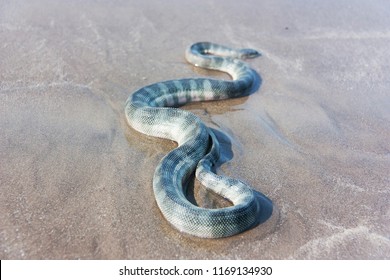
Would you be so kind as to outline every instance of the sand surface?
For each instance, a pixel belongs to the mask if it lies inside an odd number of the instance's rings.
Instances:
[[[390,255],[390,6],[389,1],[290,1],[286,0],[250,1],[30,1],[0,1],[0,259],[310,259],[389,259]],[[124,104],[129,94],[142,86],[162,80],[205,75],[227,78],[214,72],[198,71],[184,61],[184,49],[196,41],[211,41],[235,47],[256,48],[264,55],[249,62],[262,79],[259,89],[248,97],[227,101],[192,104],[184,107],[200,116],[207,124],[220,132],[224,157],[231,160],[220,167],[219,172],[244,180],[272,201],[272,215],[256,228],[234,237],[216,240],[203,240],[179,233],[164,220],[155,203],[151,183],[155,167],[162,156],[176,145],[172,142],[144,136],[129,128],[125,122]],[[213,204],[213,198],[195,184],[194,196],[203,204]]]

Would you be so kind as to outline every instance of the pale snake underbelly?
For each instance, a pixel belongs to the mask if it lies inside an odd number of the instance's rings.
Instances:
[[[231,236],[246,230],[256,225],[261,210],[260,203],[253,190],[246,184],[239,180],[215,174],[211,169],[219,159],[219,143],[213,132],[193,113],[176,108],[184,104],[195,101],[226,99],[246,95],[255,81],[255,72],[240,60],[260,56],[257,51],[250,49],[243,49],[237,50],[211,43],[195,43],[186,50],[186,59],[195,66],[222,71],[227,73],[234,79],[229,81],[205,78],[194,78],[165,81],[146,86],[133,93],[127,100],[125,110],[127,120],[129,125],[139,132],[152,136],[169,139],[178,142],[178,147],[167,154],[159,163],[154,174],[153,187],[156,201],[163,215],[174,227],[183,232],[203,238],[215,238]],[[196,178],[207,188],[232,202],[233,206],[214,209],[207,209],[192,204],[186,197],[186,182],[196,169]]]

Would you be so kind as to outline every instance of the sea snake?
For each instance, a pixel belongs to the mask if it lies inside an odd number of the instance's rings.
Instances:
[[[194,101],[215,100],[231,98],[242,96],[248,93],[255,81],[255,73],[242,59],[253,58],[260,55],[257,51],[250,49],[234,49],[207,42],[192,44],[186,51],[185,56],[188,62],[199,67],[227,72],[233,80],[221,80],[205,78],[193,78],[165,81],[152,84],[139,89],[128,97],[125,107],[125,113],[128,124],[134,129],[147,135],[173,140],[179,146],[162,158],[155,171],[153,179],[153,188],[157,204],[164,217],[179,231],[203,238],[217,238],[231,236],[256,226],[261,209],[259,200],[252,189],[246,184],[239,180],[215,174],[212,169],[219,158],[219,143],[212,130],[208,127],[194,114],[177,108],[182,105]],[[196,177],[205,187],[232,202],[233,206],[215,209],[207,209],[192,204],[186,197],[186,182],[196,169]]]

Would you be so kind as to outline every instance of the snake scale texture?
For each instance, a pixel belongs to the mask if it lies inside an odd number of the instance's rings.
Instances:
[[[131,127],[140,132],[148,135],[172,140],[178,143],[178,147],[167,154],[159,163],[154,174],[153,187],[156,201],[164,217],[178,230],[192,235],[204,238],[217,238],[231,236],[244,231],[256,225],[260,211],[260,203],[253,190],[246,184],[239,180],[215,174],[212,169],[219,158],[219,143],[213,132],[193,113],[179,109],[178,107],[189,102],[232,98],[246,95],[251,88],[255,80],[255,73],[242,59],[253,58],[260,55],[257,51],[250,49],[234,49],[211,43],[204,42],[192,44],[187,50],[185,54],[187,61],[196,66],[226,72],[231,76],[233,80],[221,80],[205,78],[192,78],[160,82],[143,87],[130,95],[126,102],[125,111],[127,122]],[[233,205],[228,207],[215,209],[206,209],[193,204],[186,199],[186,186],[187,180],[194,172],[198,180],[208,189],[231,201]]]

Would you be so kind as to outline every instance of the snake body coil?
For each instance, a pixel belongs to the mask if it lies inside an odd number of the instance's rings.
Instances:
[[[161,160],[156,169],[153,180],[153,187],[156,201],[164,217],[177,229],[192,235],[205,238],[216,238],[230,236],[241,232],[256,225],[258,216],[260,212],[260,204],[253,190],[247,185],[239,180],[218,175],[211,171],[212,166],[216,163],[219,157],[219,143],[213,132],[193,113],[175,108],[189,102],[198,101],[225,99],[241,96],[247,93],[253,85],[255,78],[254,71],[247,66],[241,59],[256,57],[260,54],[256,50],[246,49],[237,50],[215,44],[203,42],[194,44],[186,50],[186,59],[195,66],[227,72],[234,80],[228,81],[204,78],[183,79],[160,82],[143,87],[132,94],[127,100],[125,110],[127,120],[129,125],[138,131],[148,135],[172,140],[178,142],[178,147],[170,152]],[[232,202],[233,206],[215,209],[208,209],[199,207],[186,200],[186,181],[196,169],[196,178],[207,188]]]

